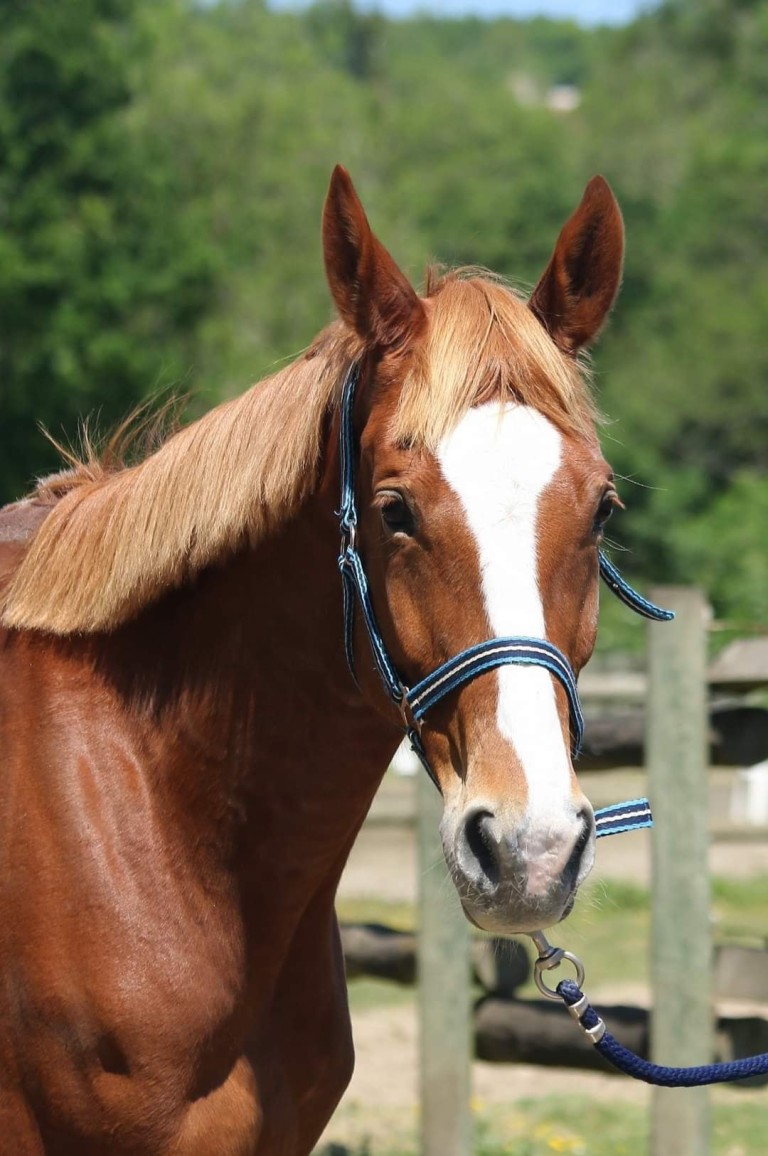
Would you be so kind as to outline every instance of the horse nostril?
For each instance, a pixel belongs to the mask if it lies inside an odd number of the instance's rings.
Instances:
[[[500,875],[498,857],[498,842],[494,830],[494,815],[486,810],[478,810],[471,813],[464,821],[464,838],[472,860],[489,882],[494,886],[499,882]]]
[[[584,807],[577,814],[577,818],[581,820],[582,827],[567,863],[564,874],[566,878],[570,876],[575,880],[578,875],[583,855],[590,842],[594,828],[594,819],[591,809]]]
[[[576,818],[581,822],[582,826],[586,827],[589,834],[594,823],[594,816],[591,806],[584,805],[579,808],[576,814]]]

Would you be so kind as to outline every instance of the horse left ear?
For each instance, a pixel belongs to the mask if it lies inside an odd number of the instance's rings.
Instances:
[[[323,211],[322,233],[326,273],[331,292],[342,319],[365,340],[385,349],[400,348],[422,328],[426,319],[423,306],[417,294],[388,252],[373,233],[348,173],[338,164],[333,172]]]
[[[581,203],[563,227],[548,265],[531,296],[529,306],[563,352],[573,354],[594,340],[601,328],[615,299],[621,279],[624,245],[623,221],[617,202],[608,184],[602,176],[594,176],[587,185]]]

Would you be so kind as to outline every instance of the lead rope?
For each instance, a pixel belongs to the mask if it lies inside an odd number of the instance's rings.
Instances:
[[[579,957],[568,951],[550,944],[542,931],[529,934],[539,954],[534,964],[534,980],[540,992],[548,999],[563,1002],[569,1013],[602,1057],[616,1069],[626,1075],[649,1084],[673,1088],[692,1087],[732,1082],[768,1074],[768,1053],[731,1061],[679,1068],[655,1064],[639,1056],[624,1046],[610,1033],[582,990],[585,979],[585,968]],[[653,819],[647,799],[637,799],[595,811],[596,838],[653,826]],[[565,960],[575,968],[575,980],[562,979],[553,990],[546,984],[545,973],[558,968]]]

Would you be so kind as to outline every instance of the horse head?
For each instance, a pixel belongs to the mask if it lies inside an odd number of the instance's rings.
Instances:
[[[619,501],[610,468],[601,454],[595,427],[595,414],[577,354],[596,337],[614,301],[621,275],[624,226],[609,185],[596,176],[561,232],[544,273],[527,301],[498,280],[476,269],[431,280],[421,298],[372,231],[348,175],[339,167],[333,176],[324,212],[323,233],[327,278],[341,317],[359,342],[359,383],[354,401],[356,536],[379,629],[397,676],[411,687],[449,659],[495,637],[547,640],[577,673],[591,656],[597,629],[599,550],[604,524]],[[490,932],[520,932],[546,927],[566,916],[594,858],[593,810],[580,788],[572,764],[573,706],[562,682],[543,665],[489,667],[442,697],[422,720],[419,742],[444,799],[441,833],[446,860],[468,918]],[[394,711],[369,658],[365,633],[359,619],[352,646],[362,694],[381,711]]]

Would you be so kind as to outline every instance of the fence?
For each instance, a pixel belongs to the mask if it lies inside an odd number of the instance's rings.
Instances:
[[[652,1059],[679,1065],[707,1062],[713,1051],[712,951],[709,919],[707,769],[709,760],[708,735],[706,645],[710,614],[704,595],[694,589],[668,588],[652,592],[655,600],[677,611],[674,623],[650,626],[646,748],[649,789],[656,818],[652,862]],[[457,901],[448,916],[442,872],[431,869],[442,856],[438,833],[440,800],[424,776],[419,785],[420,924],[419,977],[421,1056],[422,1156],[469,1156],[472,1150],[469,1096],[472,1021],[470,1003],[470,935]],[[651,1156],[705,1156],[709,1151],[708,1095],[705,1089],[674,1091],[658,1089],[653,1096]],[[744,741],[745,724],[754,740],[749,749],[765,749],[765,712],[756,712],[732,728],[731,745]],[[562,1009],[552,1006],[565,1022],[564,1031],[576,1031]]]

